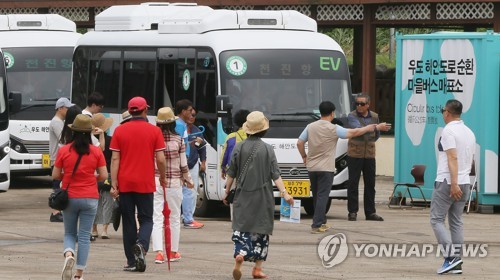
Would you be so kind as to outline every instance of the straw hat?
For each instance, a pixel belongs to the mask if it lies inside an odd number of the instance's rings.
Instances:
[[[174,115],[174,113],[170,107],[163,107],[158,110],[156,121],[157,124],[162,124],[171,123],[178,119],[178,117]]]
[[[69,124],[68,127],[72,130],[78,132],[90,132],[93,130],[92,119],[87,115],[82,114],[78,114],[72,124]]]
[[[269,128],[269,120],[265,117],[263,113],[259,111],[253,111],[247,116],[247,120],[243,125],[243,130],[244,130],[246,134],[252,135],[266,130]]]
[[[109,117],[110,118],[106,118],[102,113],[97,113],[93,115],[92,120],[92,125],[95,127],[102,129],[103,131],[107,131],[111,126],[113,123],[113,119]]]
[[[128,111],[124,111],[122,114],[122,119],[120,123],[121,124],[131,119],[132,117],[132,116]]]

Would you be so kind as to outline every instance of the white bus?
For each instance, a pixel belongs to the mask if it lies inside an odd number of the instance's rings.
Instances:
[[[45,14],[12,14],[10,15],[0,15],[0,45],[5,55],[7,77],[9,81],[8,87],[9,99],[12,100],[10,110],[10,169],[12,173],[27,174],[50,174],[49,143],[49,134],[48,129],[50,121],[55,113],[54,107],[57,99],[61,97],[70,97],[72,55],[76,41],[80,38],[81,34],[77,33],[75,23],[59,15]]]
[[[200,192],[200,202],[195,214],[202,216],[210,213],[210,207],[224,198],[225,181],[221,179],[219,162],[224,141],[232,127],[226,105],[232,104],[232,115],[239,109],[262,110],[270,119],[270,128],[264,140],[274,147],[282,175],[290,193],[296,197],[302,197],[307,213],[313,213],[311,194],[307,171],[296,148],[296,140],[307,124],[319,118],[318,106],[321,101],[328,100],[335,104],[337,117],[350,113],[351,93],[348,66],[343,51],[333,39],[317,32],[317,25],[314,20],[295,11],[244,11],[214,10],[209,7],[189,4],[145,3],[138,5],[113,6],[96,16],[95,31],[84,34],[77,44],[73,60],[73,75],[72,102],[83,105],[89,92],[97,91],[105,95],[106,103],[105,111],[119,123],[121,111],[126,110],[128,99],[137,95],[145,97],[151,106],[149,113],[152,122],[158,109],[164,106],[173,106],[178,100],[187,98],[193,102],[198,112],[197,119],[205,128],[205,137],[207,141],[207,169]],[[333,182],[330,197],[346,198],[346,184],[348,177],[345,157],[348,145],[342,139],[337,148],[337,173]],[[279,194],[277,190],[273,193],[278,201]]]
[[[5,63],[0,63],[0,192],[4,192],[8,190],[10,185],[10,158],[9,153],[10,149],[9,144],[9,124],[8,107],[7,90],[7,86],[5,68]],[[0,55],[1,61],[4,61],[3,53],[0,49]]]

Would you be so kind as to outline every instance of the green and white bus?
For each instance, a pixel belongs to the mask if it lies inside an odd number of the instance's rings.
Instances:
[[[5,63],[0,63],[0,192],[4,192],[8,190],[10,185],[10,159],[9,152],[10,154],[9,139],[9,118],[8,111],[7,86],[7,82],[5,68]],[[3,53],[0,49],[0,58],[5,62]]]
[[[96,16],[95,30],[84,34],[77,44],[74,54],[72,96],[72,102],[83,106],[90,92],[99,91],[106,99],[105,111],[119,123],[122,111],[126,110],[128,99],[138,95],[145,97],[151,106],[149,113],[152,123],[158,109],[165,106],[173,107],[178,100],[187,98],[193,102],[198,112],[197,119],[205,128],[205,137],[207,141],[207,169],[200,191],[200,200],[196,215],[208,214],[211,206],[223,199],[225,182],[220,175],[220,162],[222,146],[228,133],[232,132],[230,116],[240,109],[263,111],[269,118],[271,127],[263,140],[274,147],[284,182],[292,195],[302,199],[302,204],[308,213],[313,213],[311,194],[307,171],[296,148],[297,138],[307,124],[319,118],[318,106],[321,101],[328,100],[335,104],[337,117],[345,116],[351,109],[351,92],[348,66],[343,51],[333,39],[317,32],[317,22],[295,11],[247,11],[215,10],[209,7],[192,4],[146,3],[138,5],[112,6]],[[330,194],[330,198],[346,198],[346,185],[348,178],[346,163],[347,141],[339,140],[336,162],[337,170]],[[276,189],[274,195],[278,199],[280,194]]]
[[[71,79],[71,61],[75,44],[82,34],[76,33],[76,24],[70,20],[56,14],[11,14],[7,15],[0,15],[0,47],[4,51],[8,81],[8,95],[11,102],[10,113],[10,167],[11,173],[27,175],[39,175],[50,174],[49,141],[49,124],[55,113],[54,107],[57,99],[61,97],[70,97]]]

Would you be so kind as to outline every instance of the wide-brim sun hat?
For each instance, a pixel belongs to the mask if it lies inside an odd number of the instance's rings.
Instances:
[[[109,117],[107,118],[101,113],[97,113],[93,115],[92,120],[92,125],[95,127],[102,129],[103,131],[107,131],[112,125],[113,123],[113,119]]]
[[[158,110],[156,121],[157,124],[165,124],[175,122],[178,118],[170,107],[163,107]]]
[[[128,111],[124,111],[121,116],[122,116],[122,121],[121,119],[120,123],[123,123],[131,119],[132,117],[132,116]]]
[[[90,132],[93,130],[92,119],[87,115],[82,114],[78,114],[72,124],[67,125],[72,131],[81,132]]]
[[[269,129],[269,120],[265,117],[263,113],[259,111],[253,111],[247,116],[247,120],[243,125],[243,129],[246,134],[251,135],[264,131],[268,129]]]

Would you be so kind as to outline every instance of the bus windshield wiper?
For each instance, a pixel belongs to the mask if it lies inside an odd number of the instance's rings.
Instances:
[[[309,116],[316,120],[320,119],[320,118],[317,113],[311,112],[292,112],[288,113],[274,113],[270,115],[277,116]]]
[[[54,106],[54,104],[50,104],[44,103],[46,104],[37,104],[29,105],[22,107],[21,108],[19,111],[13,113],[17,113],[23,111],[24,111],[31,108],[38,107]]]

